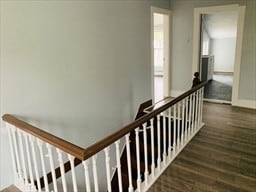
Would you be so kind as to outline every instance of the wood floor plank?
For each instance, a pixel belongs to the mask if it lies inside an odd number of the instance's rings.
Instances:
[[[246,190],[251,190],[255,188],[255,180],[250,180],[248,176],[243,176],[239,174],[236,174],[227,170],[223,170],[223,168],[217,168],[216,165],[212,165],[202,162],[187,158],[185,159],[182,158],[177,161],[176,160],[177,165],[188,169],[192,171],[197,172],[199,171],[201,175],[203,175],[206,177],[215,178],[220,180],[230,186],[240,188],[238,187],[242,187],[243,184],[246,184],[246,186],[243,186]]]
[[[243,145],[245,145],[245,147],[249,147],[253,149],[255,148],[256,140],[255,142],[256,134],[255,136],[253,135],[248,136],[246,139],[242,139],[242,137],[238,136],[234,136],[227,133],[228,134],[222,133],[221,136],[219,132],[218,134],[215,129],[215,131],[208,131],[204,129],[197,134],[204,136],[211,137],[213,137],[224,140],[224,141],[227,140]]]
[[[207,129],[202,129],[202,132],[206,134],[217,134],[221,137],[229,137],[235,139],[239,141],[248,141],[248,143],[254,143],[255,145],[256,141],[255,140],[256,132],[254,132],[249,129],[242,128],[239,130],[235,130],[231,128],[233,127],[225,126],[225,129],[219,129],[215,127],[207,125]]]
[[[208,103],[204,103],[203,118],[205,125],[160,177],[154,185],[150,188],[149,192],[170,191],[203,192],[223,192],[255,192],[256,190],[256,110],[233,107],[229,105],[216,104]]]
[[[194,139],[196,140],[199,145],[204,145],[210,148],[213,148],[220,151],[225,151],[225,152],[233,154],[238,156],[242,156],[249,159],[256,160],[256,157],[252,154],[240,150],[232,147],[233,146],[226,144],[228,145],[223,145],[218,143],[213,140],[210,140],[210,139],[206,141],[206,139],[201,137],[202,138],[195,137]]]
[[[227,181],[227,178],[233,178],[230,176],[225,176],[226,178],[224,181],[223,178],[217,177],[219,176],[214,176],[208,172],[203,172],[195,170],[182,166],[174,164],[174,166],[178,166],[182,171],[188,171],[186,172],[190,173],[190,177],[196,182],[194,183],[201,183],[201,186],[203,186],[202,190],[205,190],[206,188],[211,189],[217,191],[226,191],[226,189],[230,189],[227,191],[251,191],[242,188],[234,184],[232,184],[230,185]],[[195,191],[193,187],[192,191]],[[222,188],[223,186],[225,188]],[[222,187],[220,187],[221,185]]]
[[[216,153],[210,153],[204,152],[202,151],[198,153],[189,149],[190,150],[186,150],[185,149],[186,153],[184,153],[180,156],[178,158],[188,159],[192,161],[196,161],[197,162],[202,163],[206,162],[211,165],[211,167],[222,170],[226,169],[224,170],[227,172],[233,172],[234,174],[247,176],[250,177],[256,178],[256,167],[255,164],[242,164],[240,163],[239,159],[235,159],[229,156],[223,157],[225,156],[219,156],[218,157]],[[244,167],[242,168],[241,169],[241,164]],[[254,181],[256,185],[256,179]]]
[[[194,145],[192,144],[188,146],[190,147],[183,150],[187,153],[182,153],[181,156],[182,158],[182,155],[187,156],[191,155],[190,156],[194,157],[194,156],[198,157],[199,160],[207,160],[207,162],[213,161],[215,163],[219,165],[219,164],[223,164],[223,165],[228,167],[229,166],[232,168],[230,169],[234,169],[239,172],[244,172],[242,171],[246,170],[250,171],[254,178],[256,175],[256,162],[253,162],[247,159],[241,159],[240,157],[231,155],[220,151],[213,150],[209,150],[209,148],[203,147],[198,145]]]

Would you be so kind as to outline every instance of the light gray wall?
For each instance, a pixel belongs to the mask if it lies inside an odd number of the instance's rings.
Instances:
[[[214,55],[214,72],[233,72],[234,70],[235,49],[236,45],[236,38],[224,38],[222,39],[212,39],[211,42],[211,54]]]
[[[245,25],[244,29],[243,44],[240,75],[239,92],[239,99],[256,100],[256,88],[255,84],[256,80],[256,56],[255,52],[256,48],[256,22],[255,24],[256,16],[256,0],[218,0],[220,1],[212,0],[171,0],[171,8],[173,16],[173,27],[172,29],[173,33],[172,40],[173,38],[172,51],[172,67],[171,88],[177,90],[187,90],[191,85],[192,64],[193,34],[193,12],[194,8],[199,7],[207,7],[212,6],[233,4],[246,5]]]
[[[170,0],[112,1],[103,1],[1,1],[0,16],[1,80],[0,109],[1,115],[8,113],[16,115],[48,131],[72,142],[85,147],[104,137],[132,120],[139,104],[151,97],[150,36],[150,6],[156,6],[169,9]],[[1,129],[0,164],[0,189],[11,182],[11,165],[6,130]]]

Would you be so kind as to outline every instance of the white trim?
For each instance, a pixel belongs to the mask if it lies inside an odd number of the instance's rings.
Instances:
[[[151,78],[150,76],[151,82],[151,89],[152,101],[152,105],[155,101],[154,100],[154,50],[153,52],[154,46],[153,42],[154,38],[154,32],[153,34],[154,28],[154,16],[153,14],[155,9],[156,9],[155,7],[151,7],[150,18],[150,50],[151,58],[150,56],[151,66]]]
[[[251,100],[239,99],[232,103],[232,106],[242,107],[245,108],[256,109],[256,100]]]
[[[235,54],[235,60],[233,78],[232,97],[232,105],[237,102],[238,98],[239,87],[240,75],[240,68],[242,51],[243,35],[244,24],[245,12],[245,6],[240,6],[238,12],[237,31],[236,47]]]
[[[165,51],[164,73],[163,75],[164,77],[164,91],[163,95],[164,97],[168,97],[169,96],[170,80],[170,60],[171,62],[170,55],[170,51],[171,45],[170,47],[171,36],[170,32],[171,16],[171,11],[169,10],[151,6],[150,21],[151,25],[150,27],[151,39],[150,39],[151,59],[151,90],[152,99],[153,103],[155,103],[154,98],[154,43],[154,13],[159,13],[168,16],[168,28],[166,29],[167,39],[167,47]]]
[[[167,16],[168,17],[164,17],[164,52],[164,72],[163,70],[164,91],[163,95],[164,97],[168,97],[169,96],[170,82],[170,35],[170,25],[171,13],[169,12]]]
[[[170,10],[157,7],[151,6],[151,13],[158,13],[168,15],[170,14]]]
[[[225,104],[231,104],[231,102],[229,101],[220,100],[216,99],[210,99],[204,98],[203,101],[214,103]]]
[[[234,5],[215,6],[211,7],[207,7],[195,8],[194,11],[194,18],[193,39],[193,52],[192,73],[192,77],[193,77],[194,72],[199,70],[199,55],[200,49],[199,51],[200,45],[200,15],[202,14],[206,14],[219,12],[228,11],[236,11],[238,14],[237,32],[236,43],[235,59],[234,70],[234,76],[233,80],[234,82],[232,88],[232,102],[231,100],[232,105],[233,105],[238,102],[239,81],[240,77],[240,70],[241,58],[242,50],[243,32],[244,24],[245,6],[240,6],[237,4],[232,4]]]

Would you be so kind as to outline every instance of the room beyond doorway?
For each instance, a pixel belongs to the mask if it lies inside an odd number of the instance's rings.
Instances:
[[[244,26],[245,10],[245,6],[240,6],[237,4],[232,4],[228,5],[217,6],[207,7],[203,7],[195,8],[194,11],[194,19],[193,40],[193,53],[192,72],[192,76],[196,71],[200,71],[201,53],[202,42],[200,36],[202,16],[204,14],[210,14],[224,12],[236,12],[237,14],[236,40],[235,53],[234,64],[233,81],[232,92],[231,105],[235,104],[238,100],[239,83],[240,75],[240,68],[242,51],[243,33]],[[222,51],[226,50],[222,46]],[[216,72],[220,72],[222,71],[218,71]]]
[[[151,50],[152,72],[152,94],[153,102],[155,103],[161,100],[165,97],[169,96],[170,83],[169,81],[170,77],[169,66],[169,36],[170,38],[169,30],[170,16],[170,12],[171,11],[153,7],[151,9]]]
[[[236,37],[237,27],[237,21],[238,15],[237,11],[224,11],[216,13],[202,14],[201,17],[201,50],[200,69],[201,79],[204,81],[208,81],[205,90],[204,98],[208,100],[218,100],[226,102],[231,102],[232,96],[233,76],[235,60]]]

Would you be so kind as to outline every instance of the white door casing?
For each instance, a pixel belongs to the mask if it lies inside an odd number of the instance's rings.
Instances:
[[[164,97],[168,97],[170,94],[170,47],[171,36],[170,32],[171,18],[171,11],[169,10],[155,7],[151,7],[151,44],[150,42],[151,48],[151,75],[152,95],[153,103],[155,103],[154,98],[154,88],[155,90],[154,83],[154,13],[158,13],[166,16],[168,17],[164,17],[164,57],[163,84],[163,95]]]
[[[209,7],[205,7],[195,8],[194,11],[194,18],[193,39],[193,52],[192,73],[192,79],[193,77],[194,72],[195,72],[199,70],[200,40],[200,18],[201,14],[209,14],[227,11],[235,11],[238,13],[237,28],[236,44],[235,55],[235,60],[233,78],[232,97],[231,104],[233,105],[239,101],[238,97],[240,73],[241,56],[242,52],[243,31],[244,27],[245,7],[246,6],[239,6],[238,4],[234,4],[232,5],[217,6]]]

